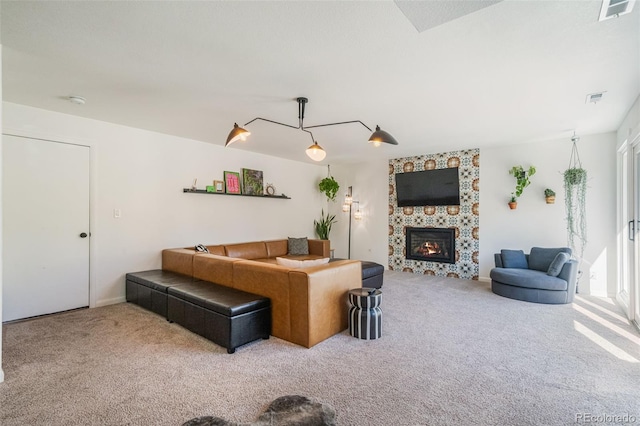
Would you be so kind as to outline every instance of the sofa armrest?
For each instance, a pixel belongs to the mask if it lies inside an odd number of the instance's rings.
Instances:
[[[193,276],[193,260],[196,254],[195,249],[174,248],[176,249],[166,249],[162,251],[162,269],[168,271],[179,273],[190,276]]]
[[[326,258],[330,257],[330,240],[324,240],[308,239],[308,246],[310,255],[317,255]]]
[[[558,277],[566,281],[567,283],[568,300],[569,302],[573,300],[573,296],[576,291],[577,280],[578,270],[578,261],[574,259],[571,259],[564,264]]]
[[[194,257],[193,262],[193,278],[211,282],[229,287],[233,287],[233,264],[243,260],[238,258],[229,258],[231,257],[203,253]]]
[[[495,253],[494,255],[495,267],[501,268],[503,267],[502,258],[500,253]]]
[[[309,348],[322,341],[344,330],[348,327],[347,319],[348,315],[348,301],[347,292],[351,289],[361,287],[362,281],[361,262],[354,260],[342,260],[328,264],[290,271],[290,296],[291,338],[292,342]]]

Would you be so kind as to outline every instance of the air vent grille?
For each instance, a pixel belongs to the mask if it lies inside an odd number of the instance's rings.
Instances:
[[[632,12],[635,0],[603,0],[602,8],[600,12],[599,21],[601,21],[617,17]]]

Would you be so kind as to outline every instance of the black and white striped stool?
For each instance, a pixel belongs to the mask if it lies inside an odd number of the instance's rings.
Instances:
[[[348,291],[348,296],[351,307],[349,311],[349,331],[351,336],[362,339],[371,340],[376,339],[381,337],[381,325],[382,311],[380,307],[382,293],[379,289],[362,287]]]

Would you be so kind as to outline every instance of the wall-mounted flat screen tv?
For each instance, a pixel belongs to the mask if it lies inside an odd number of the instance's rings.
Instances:
[[[405,173],[399,173],[395,175],[397,199],[397,204],[400,207],[411,206],[427,206],[456,205],[460,205],[459,186],[459,179],[458,168],[446,168]]]

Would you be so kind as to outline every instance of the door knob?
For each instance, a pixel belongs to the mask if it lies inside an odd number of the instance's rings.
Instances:
[[[79,235],[81,238],[86,238],[88,236],[87,233],[83,232]]]

